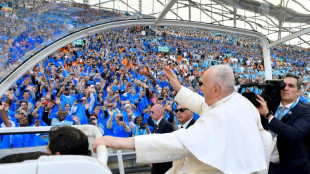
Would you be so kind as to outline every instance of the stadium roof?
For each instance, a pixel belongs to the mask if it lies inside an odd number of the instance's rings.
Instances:
[[[194,21],[217,25],[221,25],[257,31],[263,34],[268,38],[270,42],[276,41],[282,39],[280,43],[289,39],[285,44],[306,47],[310,47],[310,39],[307,28],[310,26],[310,0],[65,0],[61,2],[75,2],[88,4],[95,8],[100,8],[111,9],[150,16],[157,18],[160,17],[164,17],[164,19],[172,19]],[[167,14],[163,16],[160,16],[161,12],[166,10]],[[294,33],[296,33],[297,37],[286,37]],[[297,32],[301,32],[300,37],[297,33]]]

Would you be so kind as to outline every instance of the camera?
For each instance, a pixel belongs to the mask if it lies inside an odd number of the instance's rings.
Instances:
[[[123,117],[119,117],[119,121],[123,121]]]
[[[95,118],[89,118],[88,120],[88,124],[93,125],[95,125],[95,123],[93,123],[93,120],[95,120]]]
[[[140,129],[145,129],[144,123],[140,123]]]
[[[76,100],[77,103],[80,103],[84,101],[81,99]]]
[[[282,90],[286,87],[286,83],[282,80],[266,80],[266,82],[264,83],[250,83],[242,84],[239,89],[238,91],[240,94],[243,88],[252,87],[256,86],[256,87],[263,90],[261,94],[260,94],[263,99],[267,102],[268,109],[275,113],[279,104],[280,104],[281,98],[280,94],[280,90]],[[242,95],[251,101],[254,106],[256,107],[260,106],[259,102],[256,100],[257,98],[255,93],[253,92],[246,92],[242,93]]]

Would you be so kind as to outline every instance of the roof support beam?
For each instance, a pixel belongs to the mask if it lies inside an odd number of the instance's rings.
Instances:
[[[305,34],[310,33],[310,27],[307,28],[298,32],[292,34],[285,37],[283,37],[283,38],[273,42],[268,45],[268,48],[275,46],[279,44],[295,38]]]
[[[191,2],[192,4],[191,0],[189,0],[188,4],[189,2],[188,10],[189,10],[188,14],[189,12],[188,16],[189,14],[189,21],[191,21],[191,5],[192,7]]]
[[[124,4],[128,7],[134,11],[138,14],[141,14],[139,11],[132,7],[127,3],[122,0],[117,0],[120,2]],[[113,9],[115,9],[114,7]]]
[[[155,23],[157,23],[161,22],[164,17],[172,7],[175,3],[177,0],[170,0],[166,5],[160,14],[155,21]]]
[[[99,6],[106,3],[113,1],[114,0],[107,0],[107,1],[96,3],[98,4],[93,4],[93,6]]]
[[[13,83],[14,83],[24,74],[31,68],[33,67],[40,61],[57,50],[78,39],[97,33],[116,28],[129,27],[140,25],[141,26],[161,26],[165,25],[174,26],[179,26],[195,28],[216,30],[224,32],[239,34],[256,37],[260,39],[263,47],[264,60],[265,64],[265,79],[272,79],[271,69],[270,52],[268,48],[269,43],[266,37],[262,33],[257,32],[224,26],[215,25],[203,23],[188,21],[168,20],[164,20],[156,24],[154,19],[139,19],[137,20],[128,20],[109,22],[91,27],[72,33],[56,41],[50,45],[40,51],[36,53],[17,68],[0,84],[0,96],[3,95],[6,90],[10,88]]]

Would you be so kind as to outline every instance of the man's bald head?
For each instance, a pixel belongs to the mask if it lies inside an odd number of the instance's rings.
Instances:
[[[151,109],[151,115],[152,119],[155,119],[153,120],[158,121],[164,114],[164,108],[163,106],[159,104],[155,104]]]

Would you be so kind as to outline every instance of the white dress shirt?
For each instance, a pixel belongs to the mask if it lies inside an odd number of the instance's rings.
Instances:
[[[193,118],[190,119],[183,125],[182,126],[185,130],[186,128]]]
[[[273,139],[274,143],[274,147],[271,154],[270,161],[270,162],[278,164],[279,162],[279,153],[276,145],[277,139],[277,135],[275,135],[275,137]],[[292,106],[295,102],[285,105],[286,109],[285,108],[284,112]],[[274,117],[274,116],[267,121],[270,122]],[[279,108],[283,106],[281,102],[280,103]],[[279,114],[277,111],[275,115],[279,115]]]

